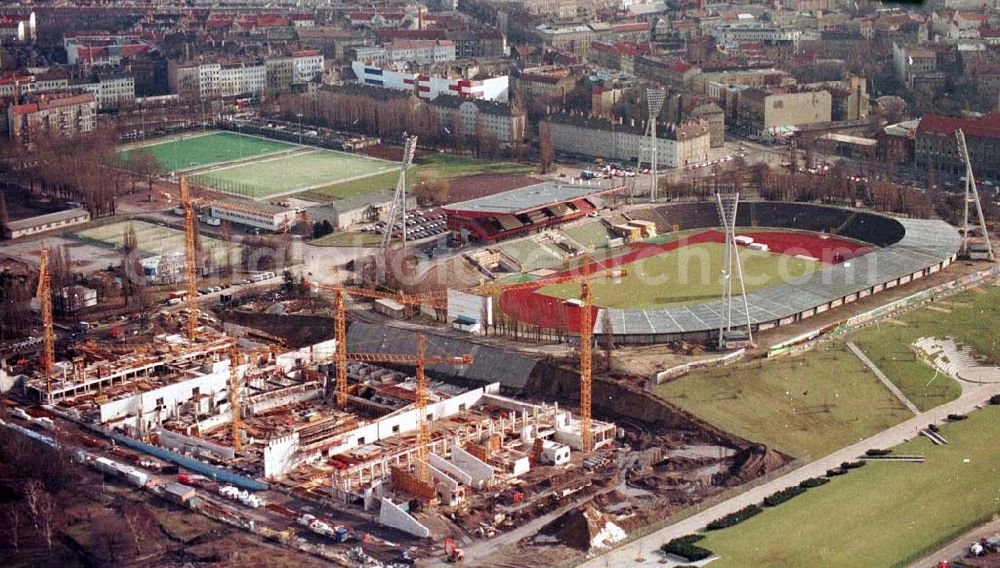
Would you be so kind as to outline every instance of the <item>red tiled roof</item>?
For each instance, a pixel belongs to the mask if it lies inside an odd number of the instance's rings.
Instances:
[[[293,57],[311,57],[316,56],[321,54],[321,50],[303,50],[299,51],[292,52]]]
[[[676,60],[670,67],[671,71],[678,73],[684,73],[690,70],[692,67],[691,65],[681,60]]]
[[[930,132],[942,134],[953,134],[955,130],[962,129],[966,135],[993,139],[1000,138],[1000,113],[989,113],[981,117],[972,118],[954,117],[930,114],[924,116],[920,121],[917,132]]]

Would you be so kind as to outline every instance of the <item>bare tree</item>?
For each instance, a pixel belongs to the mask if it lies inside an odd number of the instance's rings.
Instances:
[[[35,530],[45,539],[47,546],[51,551],[56,509],[56,502],[52,495],[45,489],[44,484],[36,479],[28,480],[25,489],[25,499]]]
[[[555,159],[555,153],[551,138],[550,128],[548,122],[542,122],[539,126],[540,163],[541,169],[541,173],[547,173],[551,167]]]
[[[601,319],[603,331],[603,346],[605,354],[605,359],[607,371],[610,372],[613,366],[613,352],[615,347],[614,342],[614,333],[612,321],[608,310],[603,310]]]
[[[7,526],[7,534],[11,545],[16,552],[19,548],[19,531],[21,516],[20,506],[16,503],[7,503],[4,508],[4,516]]]
[[[146,180],[150,191],[152,191],[153,183],[158,177],[162,176],[165,170],[156,157],[152,152],[146,149],[137,149],[130,153],[126,160],[125,167],[135,175]]]
[[[149,533],[155,526],[153,515],[149,508],[145,503],[137,502],[129,502],[122,507],[122,518],[128,529],[130,535],[135,546],[135,553],[138,555],[141,551],[141,547],[144,535]]]

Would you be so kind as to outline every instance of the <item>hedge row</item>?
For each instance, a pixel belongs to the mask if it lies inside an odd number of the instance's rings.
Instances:
[[[993,395],[989,400],[989,404],[994,405],[1000,405],[1000,394],[996,395]]]
[[[733,526],[750,518],[762,512],[762,508],[757,505],[751,505],[740,510],[710,522],[707,526],[707,530],[717,530]]]
[[[949,414],[946,418],[950,421],[959,421],[964,420],[968,417],[967,416],[963,414]]]
[[[837,468],[828,469],[825,475],[828,477],[832,477],[846,474],[847,470],[840,467],[835,467]]]
[[[765,506],[772,507],[776,506],[789,500],[792,498],[805,492],[806,488],[801,486],[794,486],[777,492],[765,497],[763,502]]]
[[[867,463],[864,461],[859,461],[849,462],[843,462],[840,466],[840,468],[847,470],[863,467]]]
[[[803,481],[799,484],[799,487],[806,488],[811,488],[818,487],[825,484],[830,482],[829,478],[823,477],[813,477],[815,478],[810,478]]]
[[[892,453],[892,449],[870,449],[866,451],[866,456],[884,456],[888,455]]]
[[[709,558],[713,553],[709,550],[694,544],[704,538],[704,535],[693,534],[674,539],[661,546],[661,550],[666,554],[670,554],[684,559],[691,562],[697,562]]]

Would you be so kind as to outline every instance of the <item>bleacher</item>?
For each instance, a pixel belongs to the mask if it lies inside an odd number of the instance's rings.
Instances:
[[[498,225],[501,230],[511,230],[519,228],[524,225],[516,216],[510,215],[497,216],[496,219]]]
[[[550,215],[552,217],[561,217],[571,212],[571,208],[568,204],[560,203],[546,208],[546,210]]]

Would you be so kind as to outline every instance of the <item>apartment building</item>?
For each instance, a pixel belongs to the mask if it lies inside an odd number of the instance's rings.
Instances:
[[[749,42],[770,45],[793,45],[797,44],[802,34],[801,30],[784,28],[753,23],[724,23],[716,26],[711,33],[718,44],[727,45],[736,45]]]
[[[574,89],[577,83],[577,79],[571,68],[555,66],[525,68],[514,79],[514,90],[522,100],[549,100],[563,97]]]
[[[463,97],[504,102],[509,98],[509,76],[503,75],[480,80],[476,80],[419,73],[402,72],[367,64],[361,61],[354,61],[351,66],[359,83],[397,90],[411,91],[421,98],[427,100],[433,100],[438,96],[444,94],[453,94]]]
[[[979,117],[962,118],[930,114],[923,116],[916,128],[914,140],[914,161],[917,166],[923,168],[932,166],[939,170],[947,170],[955,173],[964,172],[965,164],[959,152],[955,131],[961,129],[965,135],[968,152],[977,176],[1000,176],[1000,113],[989,113]]]
[[[650,144],[643,125],[615,123],[607,119],[565,114],[553,114],[543,121],[548,124],[553,146],[556,151],[565,154],[635,163],[641,158],[648,161]],[[708,161],[710,148],[710,128],[704,121],[694,121],[678,125],[666,124],[658,127],[657,151],[659,166],[666,168],[676,168]]]
[[[50,72],[36,75],[13,73],[0,76],[0,97],[7,98],[12,98],[26,94],[65,90],[69,87],[68,76],[60,72]]]
[[[119,65],[129,57],[142,53],[148,53],[156,50],[156,45],[150,41],[143,38],[141,34],[133,33],[110,34],[106,33],[80,33],[64,35],[64,49],[66,50],[68,63],[72,65],[98,66],[105,65]]]
[[[69,92],[52,92],[28,96],[25,102],[7,108],[8,133],[11,138],[20,143],[28,143],[36,136],[55,135],[70,136],[93,131],[96,126],[97,101],[92,93]]]
[[[832,121],[832,97],[828,91],[799,91],[779,89],[773,91],[751,88],[743,91],[738,95],[737,123],[754,136],[767,136],[784,129],[810,124],[828,122]]]
[[[411,40],[401,39],[382,46],[359,47],[355,49],[356,60],[378,64],[393,62],[410,62],[423,65],[456,60],[456,49],[455,42],[451,40],[423,40],[417,39]]]
[[[523,112],[516,112],[510,104],[444,94],[435,98],[430,104],[441,127],[452,130],[457,123],[461,125],[461,134],[468,136],[476,136],[480,134],[494,137],[500,144],[511,144],[524,140],[527,117]],[[453,135],[459,135],[453,131]]]
[[[324,65],[324,56],[319,50],[308,50],[262,60],[237,60],[226,62],[215,61],[197,62],[183,62],[171,61],[168,65],[168,84],[171,93],[190,98],[208,98],[247,95],[259,95],[266,91],[277,92],[288,90],[294,85],[303,84],[322,76]]]
[[[135,100],[135,82],[132,76],[123,72],[115,73],[100,73],[94,78],[70,83],[73,88],[93,93],[99,109],[106,109],[115,108],[122,104],[131,102]]]
[[[911,90],[922,78],[937,73],[937,54],[935,50],[924,46],[906,46],[894,43],[892,50],[893,64],[897,80],[904,84]]]

